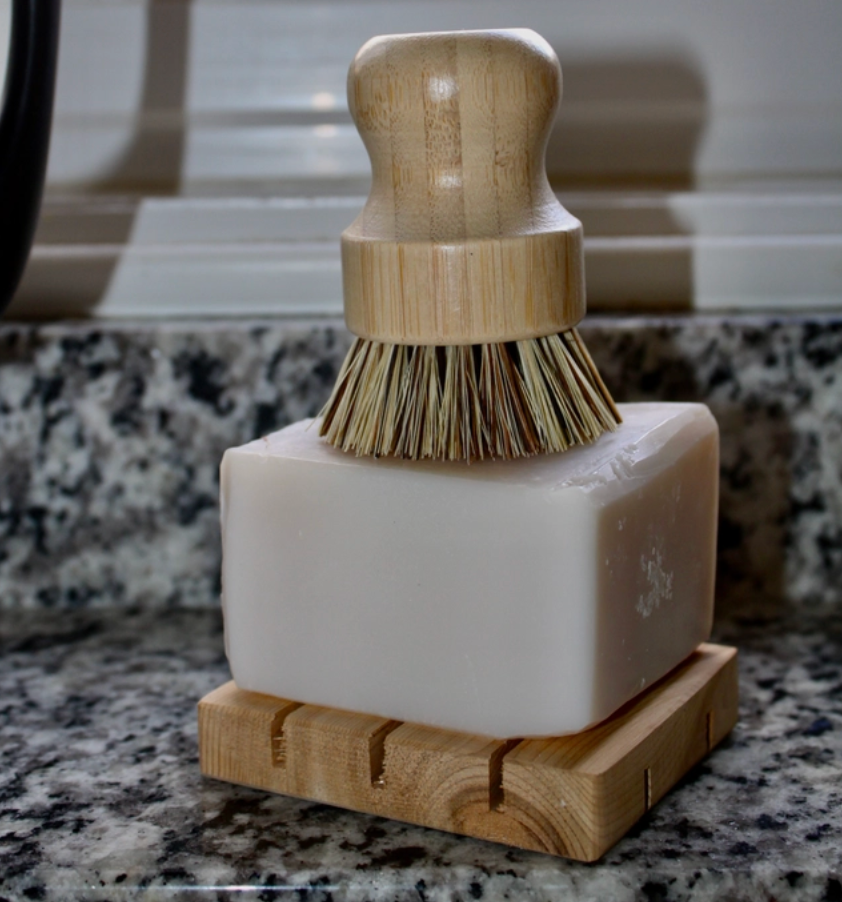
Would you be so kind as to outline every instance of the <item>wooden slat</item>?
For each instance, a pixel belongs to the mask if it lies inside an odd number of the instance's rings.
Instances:
[[[286,793],[284,720],[301,706],[296,702],[241,690],[231,681],[211,692],[200,702],[200,765],[203,773],[229,775],[224,778],[234,782]]]
[[[593,860],[612,845],[734,726],[737,713],[736,649],[704,644],[695,654],[668,677],[608,721],[584,733],[563,738],[525,741],[507,756],[505,764],[506,813],[529,824],[544,844],[574,858]]]
[[[296,796],[324,800],[343,807],[369,811],[373,810],[371,803],[373,772],[380,769],[377,765],[383,736],[395,724],[384,718],[313,706],[305,706],[293,714],[284,726],[287,739],[287,791]]]
[[[378,717],[307,705],[239,690],[231,681],[199,702],[199,733],[202,773],[215,778],[302,797],[458,833],[586,861],[596,860],[730,731],[737,719],[737,654],[734,648],[705,644],[675,671],[605,722],[581,734],[549,739],[502,740],[392,721]]]

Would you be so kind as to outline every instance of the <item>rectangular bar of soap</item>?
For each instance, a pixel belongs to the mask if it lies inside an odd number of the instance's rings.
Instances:
[[[227,654],[235,681],[241,688],[300,701],[503,738],[558,735],[581,730],[603,719],[679,663],[709,636],[713,606],[718,478],[718,428],[703,404],[620,404],[623,424],[593,445],[524,460],[447,463],[354,458],[326,444],[305,421],[225,453],[222,468],[223,600]]]

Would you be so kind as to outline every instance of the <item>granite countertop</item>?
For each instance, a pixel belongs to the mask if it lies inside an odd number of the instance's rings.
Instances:
[[[0,324],[0,607],[206,606],[218,598],[219,549],[218,468],[223,451],[318,412],[330,391],[351,338],[339,322],[316,319],[253,321],[234,318],[204,322],[194,320]],[[689,401],[707,403],[721,427],[721,468],[718,596],[724,607],[756,595],[842,604],[842,469],[836,463],[842,443],[842,315],[588,317],[580,331],[616,401]]]
[[[211,781],[199,775],[195,702],[228,678],[218,604],[219,555],[218,466],[222,451],[318,411],[334,380],[350,336],[334,320],[0,324],[0,901],[24,899],[412,899],[726,900],[842,902],[842,498],[840,383],[842,379],[842,316],[834,315],[592,317],[581,330],[607,384],[621,401],[686,400],[707,403],[721,426],[721,457],[717,639],[740,647],[741,719],[733,733],[596,865],[580,864]]]
[[[732,735],[667,796],[599,864],[585,865],[203,779],[198,769],[195,704],[201,696],[228,678],[219,613],[213,609],[156,609],[24,610],[4,612],[0,637],[0,681],[2,728],[0,783],[0,898],[5,899],[335,899],[414,900],[500,898],[613,900],[842,900],[842,611],[819,607],[792,616],[779,612],[719,621],[715,638],[740,646],[741,718]]]

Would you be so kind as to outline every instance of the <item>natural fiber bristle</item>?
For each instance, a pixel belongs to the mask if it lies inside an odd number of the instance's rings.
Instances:
[[[592,442],[606,430],[614,431],[621,418],[575,328],[556,335],[511,343],[438,347],[388,344],[357,339],[347,356],[333,392],[322,413],[320,434],[336,447],[359,455],[441,460],[510,459],[565,450],[572,446]]]

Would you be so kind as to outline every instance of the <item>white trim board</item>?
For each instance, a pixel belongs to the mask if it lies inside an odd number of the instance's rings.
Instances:
[[[363,197],[330,198],[133,198],[51,197],[46,201],[33,254],[10,316],[114,316],[289,315],[341,313],[341,281],[338,236],[364,202]],[[593,310],[726,309],[836,309],[842,307],[842,183],[772,192],[756,188],[727,192],[581,192],[564,194],[561,199],[584,222],[589,304]]]

